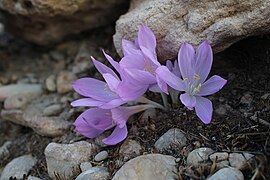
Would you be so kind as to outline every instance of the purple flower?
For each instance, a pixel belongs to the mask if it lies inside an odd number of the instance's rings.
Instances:
[[[124,55],[119,64],[122,67],[126,74],[130,79],[141,87],[143,87],[145,91],[149,88],[150,90],[156,92],[160,92],[162,91],[168,94],[167,85],[155,72],[157,68],[161,66],[157,59],[156,50],[155,52],[156,44],[156,39],[154,34],[147,26],[141,25],[138,32],[138,37],[136,38],[134,43],[130,41],[126,40],[122,40],[122,48]],[[122,94],[122,96],[128,99],[130,96],[129,92],[125,91]]]
[[[78,117],[74,123],[75,127],[76,127],[75,130],[79,132],[81,134],[89,138],[94,138],[98,136],[105,131],[109,129],[114,128],[114,129],[111,135],[104,139],[103,140],[104,143],[110,145],[114,145],[124,140],[127,136],[128,132],[126,124],[126,122],[130,116],[134,114],[145,110],[149,108],[153,108],[153,106],[151,105],[137,105],[139,106],[124,107],[120,107],[114,108],[110,110],[106,109],[94,108],[89,109],[84,112]]]
[[[116,74],[113,70],[100,62],[91,57],[94,64],[96,68],[102,75],[105,81],[105,82],[92,78],[82,78],[72,83],[72,86],[76,92],[83,96],[85,96],[88,98],[83,98],[75,101],[70,104],[73,106],[91,106],[98,107],[104,109],[109,109],[117,107],[129,101],[133,101],[139,98],[144,94],[147,89],[147,87],[141,85],[135,82],[128,76],[126,76],[124,72],[120,66],[118,62],[114,61],[110,56],[103,52],[106,58],[117,71],[121,75],[121,80]],[[121,95],[124,93],[129,93],[129,98],[126,98]]]
[[[225,85],[227,81],[219,76],[215,75],[213,76],[205,82],[211,68],[213,60],[213,55],[211,47],[207,40],[206,40],[197,48],[196,53],[193,47],[189,44],[185,42],[181,47],[178,54],[178,63],[182,79],[173,73],[165,66],[159,67],[156,71],[159,76],[163,78],[166,83],[173,88],[180,91],[185,91],[185,93],[180,95],[180,99],[183,104],[191,110],[195,107],[195,110],[198,117],[206,124],[210,123],[212,116],[213,109],[212,107],[212,103],[209,99],[202,97],[215,93],[221,89]]]

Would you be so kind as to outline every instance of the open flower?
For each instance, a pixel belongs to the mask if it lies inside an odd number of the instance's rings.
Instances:
[[[178,54],[178,63],[182,79],[181,79],[169,70],[166,66],[162,66],[157,69],[156,72],[168,85],[177,90],[181,91],[185,91],[185,93],[180,95],[180,100],[185,106],[191,110],[195,107],[195,110],[198,117],[206,124],[210,123],[212,116],[213,108],[212,103],[209,99],[202,97],[215,93],[221,89],[225,85],[227,81],[219,76],[215,75],[213,76],[205,82],[206,79],[211,69],[212,64],[213,60],[213,55],[211,47],[207,40],[199,46],[195,52],[194,48],[189,44],[185,42],[181,47]]]
[[[118,62],[114,61],[109,55],[103,52],[107,59],[120,75],[121,79],[118,76],[113,70],[100,62],[96,60],[92,57],[92,61],[96,68],[102,75],[105,81],[101,81],[93,78],[83,78],[79,79],[72,83],[72,86],[76,92],[83,96],[85,96],[88,98],[83,98],[75,101],[70,104],[73,106],[89,106],[98,107],[104,109],[109,109],[117,107],[129,101],[133,101],[139,98],[144,94],[147,89],[148,88],[140,84],[139,84],[132,79],[125,75]],[[128,93],[130,97],[129,99],[124,99],[121,95],[123,92]]]
[[[136,37],[134,43],[130,41],[126,40],[122,40],[122,48],[124,55],[119,64],[125,72],[127,76],[142,87],[146,88],[145,92],[148,88],[152,91],[157,92],[164,92],[168,94],[167,85],[155,72],[157,68],[161,66],[157,59],[156,50],[156,39],[154,34],[147,26],[141,25],[138,32],[138,37]],[[122,96],[129,100],[130,95],[127,91],[123,91]]]
[[[114,129],[111,135],[104,139],[103,140],[104,143],[110,145],[114,145],[124,140],[127,136],[128,132],[126,124],[126,122],[130,116],[134,114],[145,110],[149,108],[153,108],[153,106],[151,105],[136,105],[138,106],[124,107],[119,106],[121,107],[114,108],[110,110],[106,109],[94,108],[89,109],[85,111],[78,117],[74,123],[75,127],[76,127],[75,130],[79,132],[81,134],[89,138],[94,138],[98,136],[105,131],[109,129],[114,128]]]

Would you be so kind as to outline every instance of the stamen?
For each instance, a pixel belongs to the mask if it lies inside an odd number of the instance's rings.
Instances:
[[[188,78],[185,78],[181,81],[185,82],[183,81],[188,81]]]
[[[200,92],[200,89],[202,85],[200,82],[199,84],[196,89],[197,89],[197,92]]]
[[[190,89],[192,90],[194,88],[194,84],[191,84]]]
[[[199,75],[195,73],[194,78],[195,79],[198,81],[199,79],[200,81],[200,76]]]

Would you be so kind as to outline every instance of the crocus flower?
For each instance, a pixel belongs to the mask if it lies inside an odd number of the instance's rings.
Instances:
[[[119,65],[119,63],[115,61],[107,54],[103,52],[107,59],[120,75],[121,79],[116,74],[113,70],[100,62],[91,57],[94,64],[96,68],[102,75],[106,82],[91,78],[83,78],[79,79],[72,83],[72,86],[76,92],[83,96],[85,96],[88,98],[83,98],[75,101],[70,104],[73,106],[89,106],[98,107],[104,109],[110,109],[121,105],[128,101],[133,101],[139,98],[144,94],[148,87],[141,86],[137,82],[131,83],[134,81],[128,77],[130,76],[125,76],[122,70]],[[121,92],[129,92],[130,98],[128,99],[123,99],[121,96]]]
[[[180,100],[187,108],[191,110],[195,107],[196,114],[200,118],[202,122],[206,124],[210,123],[212,116],[213,108],[212,103],[209,99],[202,97],[215,93],[221,89],[225,85],[227,81],[219,76],[215,75],[206,81],[205,81],[210,71],[212,65],[213,59],[213,55],[211,47],[207,40],[206,40],[197,48],[196,53],[193,47],[189,44],[185,42],[181,47],[178,54],[178,63],[180,72],[182,79],[173,73],[165,66],[159,67],[156,72],[169,86],[177,90],[181,91],[185,91],[185,93],[180,95]]]
[[[166,62],[166,66],[169,70],[170,71],[175,75],[180,78],[181,78],[181,76],[177,60],[175,60],[172,64],[172,61],[168,60]],[[172,103],[176,104],[178,101],[179,93],[180,93],[179,91],[174,89],[170,87],[169,86],[168,92],[169,90],[169,94],[171,97]]]
[[[164,92],[168,94],[167,85],[155,72],[157,68],[161,66],[157,59],[156,52],[155,47],[156,49],[156,39],[154,34],[147,26],[141,25],[138,32],[138,37],[136,37],[134,43],[130,41],[126,40],[122,40],[122,48],[124,55],[119,64],[124,70],[127,76],[135,82],[142,88],[142,86],[145,90],[145,92],[148,88],[152,91],[157,92]],[[130,95],[128,91],[124,91],[121,93],[123,98],[129,99]],[[124,85],[122,89],[125,89]]]
[[[114,128],[114,129],[111,135],[104,139],[103,140],[104,143],[110,145],[114,145],[124,140],[127,136],[128,132],[126,124],[126,122],[130,116],[134,114],[145,110],[149,108],[153,108],[153,106],[151,105],[136,105],[138,106],[124,107],[119,106],[121,107],[114,108],[110,110],[108,109],[92,108],[85,111],[78,117],[74,123],[75,127],[76,127],[75,130],[79,132],[81,134],[89,138],[94,138],[98,136],[105,131],[109,129]]]

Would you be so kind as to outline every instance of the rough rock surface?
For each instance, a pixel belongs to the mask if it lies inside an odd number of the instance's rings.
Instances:
[[[211,180],[228,180],[226,179],[235,180],[244,180],[244,176],[243,176],[242,172],[234,168],[223,168],[221,169],[214,174],[209,178],[206,179]]]
[[[118,18],[121,13],[126,9],[127,1],[123,0],[107,0],[103,1],[91,0],[67,0],[63,1],[47,0],[18,0],[14,1],[6,0],[0,0],[0,9],[5,11],[6,25],[7,29],[17,35],[22,37],[27,40],[38,44],[45,45],[59,41],[71,34],[76,34],[83,31],[101,26],[112,22]]]
[[[160,58],[163,62],[167,59],[171,59],[176,57],[181,43],[188,41],[192,44],[198,46],[204,39],[208,39],[213,47],[215,52],[220,52],[234,43],[249,36],[265,34],[270,33],[270,1],[260,0],[240,0],[236,1],[232,0],[199,1],[195,0],[188,1],[172,0],[132,0],[130,7],[129,12],[119,18],[116,24],[116,33],[114,36],[114,43],[117,50],[121,55],[121,38],[133,40],[138,30],[138,26],[143,23],[150,27],[154,32],[157,38],[157,52]]]
[[[187,161],[187,165],[190,166],[198,167],[201,164],[199,163],[203,163],[203,162],[208,160],[210,154],[214,152],[211,148],[203,147],[204,148],[199,148],[192,151],[188,154]]]
[[[80,141],[82,142],[77,142],[73,144],[63,144],[51,143],[46,147],[45,152],[46,159],[48,171],[49,176],[54,179],[56,178],[54,174],[58,174],[61,178],[67,179],[70,179],[75,176],[79,174],[80,170],[80,164],[83,162],[88,162],[93,154],[96,152],[97,148],[96,146],[85,141]]]
[[[113,178],[113,180],[123,180],[127,179],[131,180],[142,179],[147,179],[164,180],[164,179],[168,180],[177,179],[177,171],[175,165],[176,165],[174,157],[168,155],[154,154],[148,154],[150,155],[145,155],[139,156],[131,160],[126,163],[118,170]]]
[[[25,155],[14,159],[10,162],[7,164],[2,173],[1,176],[0,180],[6,180],[13,179],[9,177],[12,177],[16,179],[23,179],[24,175],[27,175],[30,169],[35,165],[37,160],[33,157],[30,155]]]
[[[77,180],[92,180],[90,179],[97,180],[105,180],[109,179],[109,173],[107,169],[108,168],[103,167],[99,167],[98,166],[90,168],[88,170],[81,173],[76,179]]]

